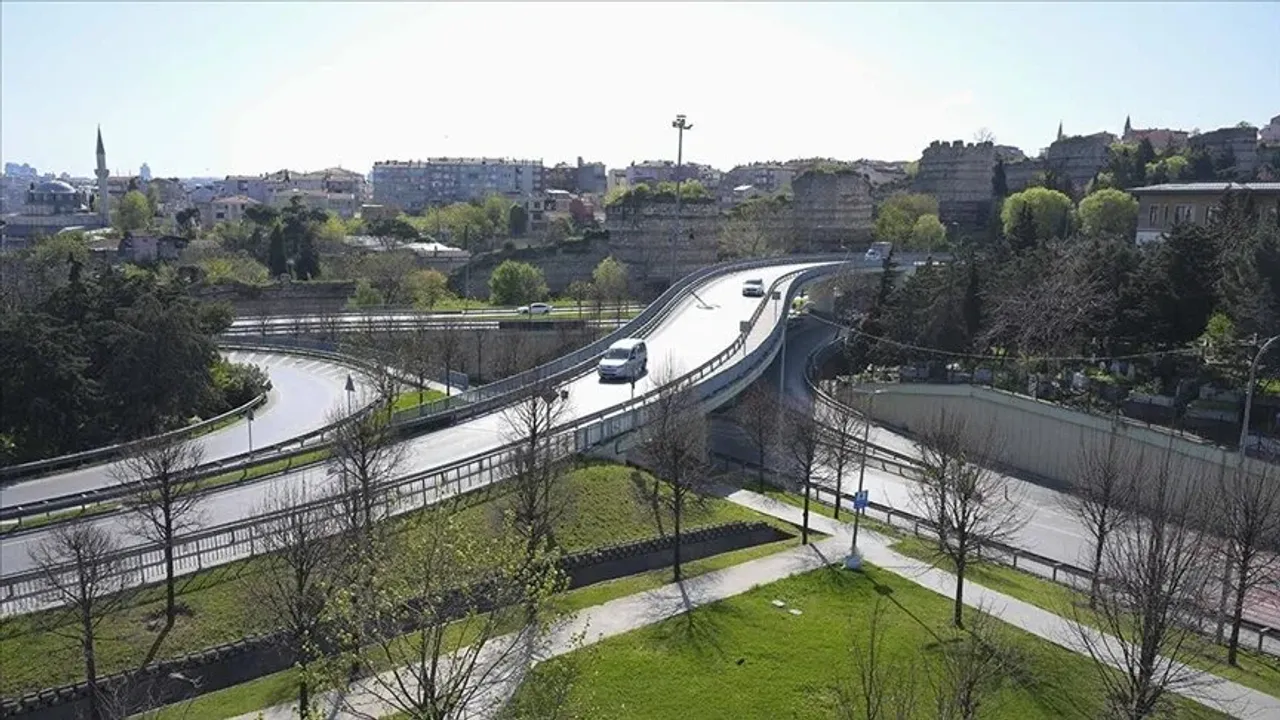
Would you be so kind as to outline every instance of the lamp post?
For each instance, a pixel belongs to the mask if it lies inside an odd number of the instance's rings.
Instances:
[[[348,409],[349,416],[353,411],[353,397],[355,390],[355,386],[351,375],[348,373],[345,386],[345,391],[347,395]]]
[[[863,413],[864,429],[863,439],[860,456],[860,464],[857,495],[854,497],[860,497],[864,491],[865,473],[867,463],[871,414],[875,399],[884,390],[865,391],[854,388],[854,392],[867,396],[867,410]],[[854,526],[850,556],[846,563],[847,568],[856,569],[860,568],[861,556],[858,547],[858,541],[860,526],[860,519],[865,509],[858,506],[855,500],[854,521]],[[836,503],[840,503],[840,498],[836,498]]]
[[[1251,363],[1248,379],[1239,445],[1239,457],[1242,467],[1246,457],[1246,450],[1252,405],[1257,369],[1263,356],[1280,338],[1280,334],[1270,338],[1263,343],[1255,355]]]
[[[250,458],[252,458],[253,450],[252,425],[255,418],[254,410],[251,407],[246,414],[248,435],[248,451]]]
[[[683,133],[693,128],[692,124],[687,122],[687,117],[683,114],[678,114],[672,123],[672,127],[678,130],[678,144],[676,170],[676,215],[675,230],[671,242],[671,269],[670,284],[674,285],[676,281],[676,243],[680,240],[682,227],[681,216],[682,197],[681,199]]]

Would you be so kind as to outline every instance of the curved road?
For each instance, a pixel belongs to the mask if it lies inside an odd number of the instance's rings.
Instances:
[[[649,348],[649,373],[635,384],[636,396],[658,387],[655,381],[669,371],[679,374],[696,368],[732,344],[740,332],[739,322],[750,318],[758,305],[768,299],[742,297],[741,286],[746,278],[762,278],[767,286],[778,278],[823,262],[770,267],[727,274],[708,281],[684,296],[662,322],[645,338]],[[509,442],[506,417],[500,411],[452,427],[407,440],[400,474],[407,475],[453,462]],[[272,488],[287,485],[301,488],[313,497],[327,489],[327,467],[320,465],[285,473],[260,482],[230,487],[210,494],[200,505],[202,526],[208,527],[241,519],[260,511],[272,493]],[[569,395],[562,417],[566,419],[591,414],[622,403],[632,397],[629,383],[600,383],[594,371],[564,383]],[[0,545],[0,577],[20,573],[32,567],[28,553],[47,533],[37,531],[13,538]],[[95,521],[118,537],[122,545],[139,544],[139,539],[130,535],[126,519],[119,516],[108,516]],[[747,351],[763,343],[774,321],[772,313],[766,311],[749,339]]]
[[[288,440],[321,427],[329,422],[328,416],[331,410],[338,409],[345,412],[345,385],[348,374],[361,383],[363,374],[345,366],[304,356],[265,352],[232,351],[225,354],[233,362],[258,364],[271,376],[272,388],[266,404],[257,409],[252,425],[253,447],[259,448]],[[111,473],[120,464],[109,462],[19,482],[0,489],[0,507],[10,507],[51,497],[100,488],[117,481]],[[245,453],[249,448],[249,429],[247,421],[240,420],[228,426],[196,438],[194,442],[203,448],[205,463]]]
[[[1083,567],[1091,566],[1091,537],[1077,516],[1068,509],[1068,493],[1031,482],[1008,477],[1010,496],[1020,502],[1028,523],[1006,541],[1011,545],[1039,554],[1057,561]],[[785,392],[791,397],[813,399],[805,378],[806,360],[812,351],[830,342],[836,332],[831,326],[812,319],[807,319],[788,330],[785,370],[775,361],[762,378],[776,391],[780,373],[785,372]],[[915,482],[907,478],[868,465],[865,474],[864,484],[871,501],[920,516],[921,510],[912,493]],[[721,420],[715,424],[718,449],[740,459],[755,462],[755,452],[743,432]],[[919,457],[919,450],[911,439],[874,424],[868,434],[871,443],[911,457]],[[1271,626],[1280,625],[1280,601],[1266,593],[1260,593],[1247,609],[1244,617]],[[857,489],[858,470],[856,460],[853,470],[845,474],[843,491],[849,493]],[[823,479],[817,483],[834,490],[834,483]]]

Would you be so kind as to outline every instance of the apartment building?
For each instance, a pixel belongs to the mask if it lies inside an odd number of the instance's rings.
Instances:
[[[207,228],[220,223],[236,224],[245,218],[245,208],[255,205],[261,204],[255,199],[243,196],[234,196],[214,199],[210,204],[208,216],[202,211],[202,218]]]
[[[362,174],[341,168],[328,168],[320,171],[304,172],[282,170],[258,176],[227,176],[220,184],[218,195],[225,197],[246,197],[264,204],[276,204],[275,196],[292,192],[323,193],[334,195],[352,196],[357,206],[368,197],[367,182]]]
[[[561,163],[545,169],[544,184],[546,189],[562,190],[578,194],[604,194],[608,189],[608,178],[606,166],[602,163],[584,163],[583,158],[578,156],[576,165]]]
[[[1250,194],[1258,211],[1273,213],[1280,211],[1280,183],[1186,183],[1182,184],[1166,184],[1136,188],[1130,190],[1139,200],[1138,226],[1135,239],[1138,245],[1161,240],[1173,226],[1182,223],[1202,224],[1211,221],[1218,211],[1223,197],[1229,193]]]
[[[480,199],[495,194],[516,198],[526,198],[543,193],[546,170],[540,160],[522,160],[499,158],[430,158],[425,161],[384,161],[375,163],[371,175],[374,203],[392,206],[408,211],[419,211],[426,207]]]

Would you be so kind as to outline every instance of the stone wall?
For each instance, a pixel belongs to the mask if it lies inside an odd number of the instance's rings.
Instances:
[[[872,225],[872,208],[871,183],[864,174],[852,170],[808,171],[793,179],[792,218],[796,240],[800,246],[810,251],[833,250],[869,242]]]
[[[989,142],[969,144],[959,140],[951,143],[934,141],[922,154],[913,183],[913,191],[932,195],[938,200],[940,219],[946,224],[956,224],[965,229],[977,229],[985,226],[993,201],[993,171],[998,155],[996,146]]]
[[[529,263],[543,270],[549,290],[554,295],[562,295],[570,284],[576,280],[589,281],[596,266],[613,252],[613,245],[610,240],[599,238],[568,241],[549,246],[541,246],[499,251],[476,256],[468,268],[455,269],[450,275],[450,285],[457,294],[484,300],[489,298],[489,281],[493,271],[503,262],[510,260]]]
[[[981,437],[990,432],[996,463],[1036,477],[1053,486],[1067,487],[1083,455],[1087,452],[1103,452],[1114,435],[1117,451],[1153,461],[1172,450],[1171,471],[1184,482],[1208,482],[1216,478],[1222,463],[1235,464],[1237,455],[1216,446],[1129,421],[1082,413],[1059,405],[993,389],[966,385],[866,385],[864,389],[879,391],[871,412],[877,422],[914,434],[945,413],[962,419],[966,426]]]
[[[1065,137],[1052,143],[1045,152],[1044,163],[1045,168],[1054,172],[1070,181],[1073,196],[1077,199],[1083,195],[1088,185],[1098,173],[1107,166],[1109,158],[1109,148],[1118,140],[1112,133],[1101,132],[1090,135]]]
[[[1006,183],[1009,193],[1020,192],[1030,186],[1045,169],[1045,165],[1042,159],[1032,158],[1014,162],[1009,162],[1005,164]]]
[[[1258,128],[1250,127],[1228,127],[1189,137],[1188,144],[1195,149],[1203,149],[1209,152],[1216,160],[1229,154],[1234,157],[1235,175],[1238,180],[1250,180],[1259,164],[1258,151]]]
[[[155,663],[140,671],[114,675],[101,680],[100,688],[125,710],[121,716],[191,698],[193,693],[190,684],[171,676],[177,674],[198,682],[202,692],[211,692],[288,668],[295,662],[291,654],[279,647],[274,636],[251,636],[242,640],[171,660]],[[570,589],[668,566],[672,564],[674,540],[670,535],[652,539],[606,547],[566,557],[563,562]],[[761,522],[735,522],[683,532],[680,556],[687,562],[743,548],[776,541],[790,536],[771,525]],[[87,685],[79,683],[32,694],[0,704],[0,717],[27,720],[77,720],[87,713]]]
[[[236,284],[202,285],[192,287],[191,295],[201,302],[225,302],[231,305],[238,317],[275,314],[305,314],[335,312],[345,309],[355,290],[355,282],[289,282],[285,281],[263,286]]]
[[[672,240],[676,231],[677,219],[674,202],[650,201],[637,205],[619,203],[607,208],[605,228],[609,233],[614,257],[629,267],[634,292],[647,296],[668,284],[672,277]],[[675,244],[674,259],[676,278],[717,262],[719,238],[723,220],[715,202],[682,203],[679,221],[681,237]]]

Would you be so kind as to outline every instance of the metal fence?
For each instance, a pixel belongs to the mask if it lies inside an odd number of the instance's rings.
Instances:
[[[220,564],[253,557],[263,551],[262,528],[294,512],[324,522],[343,499],[330,495],[287,511],[261,514],[182,537],[175,544],[175,571],[184,574]],[[748,352],[746,345],[766,331],[759,321],[769,303],[762,301],[730,347],[674,381],[676,385],[695,388],[706,403],[725,400],[754,379],[777,351],[785,328],[785,313],[772,325],[758,346]],[[385,492],[394,499],[390,515],[405,513],[457,494],[483,487],[504,478],[520,444],[516,442],[441,467],[403,477],[384,485]],[[647,419],[650,404],[666,388],[658,388],[613,407],[569,421],[556,429],[551,441],[559,457],[581,453],[642,427]],[[51,606],[56,599],[41,571],[34,570],[0,579],[0,616],[29,612]],[[163,549],[147,544],[124,549],[117,556],[123,573],[118,585],[125,587],[154,582],[164,577]],[[804,282],[840,269],[839,263],[794,272],[775,281],[770,291],[790,282],[785,308]],[[731,362],[734,369],[722,373],[718,371]],[[71,567],[58,571],[69,575]],[[791,258],[790,263],[805,262]],[[733,362],[741,354],[742,361]]]

